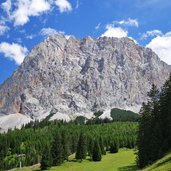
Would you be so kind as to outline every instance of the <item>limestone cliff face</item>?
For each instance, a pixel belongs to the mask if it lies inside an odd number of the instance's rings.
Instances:
[[[51,112],[55,113],[52,119],[59,118],[64,118],[69,119],[79,114],[91,117],[91,114],[95,111],[108,109],[115,107],[138,110],[142,102],[146,100],[148,91],[153,83],[160,87],[168,77],[170,72],[170,67],[159,59],[157,55],[152,50],[148,48],[141,47],[136,44],[129,38],[109,38],[105,37],[96,39],[92,39],[91,37],[87,37],[81,40],[71,37],[69,39],[64,36],[59,34],[50,37],[33,49],[18,69],[13,75],[0,86],[0,114],[9,114],[20,113],[31,117],[32,118],[41,118]]]

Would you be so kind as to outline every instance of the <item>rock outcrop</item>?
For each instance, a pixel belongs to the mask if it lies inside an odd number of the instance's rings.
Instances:
[[[28,116],[32,119],[40,119],[52,113],[55,115],[50,119],[62,119],[69,120],[79,115],[83,115],[90,118],[94,112],[98,110],[107,110],[114,107],[138,111],[143,101],[146,101],[147,93],[150,89],[153,83],[160,87],[168,77],[171,70],[169,66],[158,58],[158,57],[151,49],[142,47],[134,43],[134,41],[128,38],[110,38],[104,37],[96,39],[89,37],[80,40],[73,37],[67,38],[64,35],[59,34],[51,36],[34,48],[25,59],[21,65],[13,74],[13,75],[0,86],[0,115],[6,115],[18,113]]]

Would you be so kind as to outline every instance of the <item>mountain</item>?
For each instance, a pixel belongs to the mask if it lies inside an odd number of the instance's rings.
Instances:
[[[47,38],[44,42],[41,43],[32,50],[18,69],[14,72],[12,76],[3,83],[0,87],[0,125],[1,129],[6,129],[10,127],[18,126],[31,120],[36,119],[41,119],[50,114],[52,115],[51,119],[63,119],[67,120],[74,119],[77,115],[82,115],[88,118],[92,118],[94,111],[103,110],[106,116],[110,116],[110,109],[115,107],[130,110],[137,112],[140,108],[142,102],[147,100],[147,92],[150,90],[152,83],[160,87],[168,77],[171,70],[169,65],[160,60],[158,56],[150,49],[139,46],[132,40],[128,38],[111,38],[103,37],[96,39],[90,37],[86,37],[81,40],[71,36],[67,37],[61,34],[57,34]]]

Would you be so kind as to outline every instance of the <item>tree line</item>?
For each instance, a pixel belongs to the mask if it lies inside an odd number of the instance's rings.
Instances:
[[[67,123],[60,121],[53,121],[49,122],[45,121],[42,123],[37,121],[28,124],[22,127],[20,131],[19,129],[10,130],[6,133],[0,133],[0,170],[6,170],[14,168],[19,166],[19,161],[22,160],[22,165],[27,166],[32,165],[37,163],[41,163],[41,169],[43,170],[49,167],[59,165],[68,159],[69,155],[75,154],[76,160],[83,161],[88,155],[90,160],[95,161],[100,161],[103,155],[105,155],[107,150],[113,153],[117,152],[119,148],[125,147],[132,148],[136,145],[136,135],[137,131],[138,123],[134,122],[117,122],[111,123],[93,124],[87,125],[85,124]],[[23,157],[19,157],[22,153]]]

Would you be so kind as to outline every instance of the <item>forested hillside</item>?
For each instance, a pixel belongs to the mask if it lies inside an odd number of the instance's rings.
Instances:
[[[0,153],[0,166],[1,170],[10,169],[14,168],[19,166],[19,162],[20,158],[22,158],[22,165],[27,166],[32,165],[41,162],[41,168],[44,169],[52,166],[61,164],[65,160],[67,160],[70,154],[76,153],[76,159],[81,160],[85,159],[86,154],[90,156],[92,161],[100,161],[103,154],[104,156],[107,150],[113,153],[117,152],[119,148],[124,147],[133,148],[136,143],[136,135],[138,123],[134,122],[123,122],[109,123],[82,125],[74,123],[65,123],[57,121],[50,122],[46,121],[43,123],[35,122],[27,125],[20,130],[16,129],[13,131],[9,130],[6,134],[0,134],[0,146],[1,144]],[[23,156],[19,157],[22,153]]]

